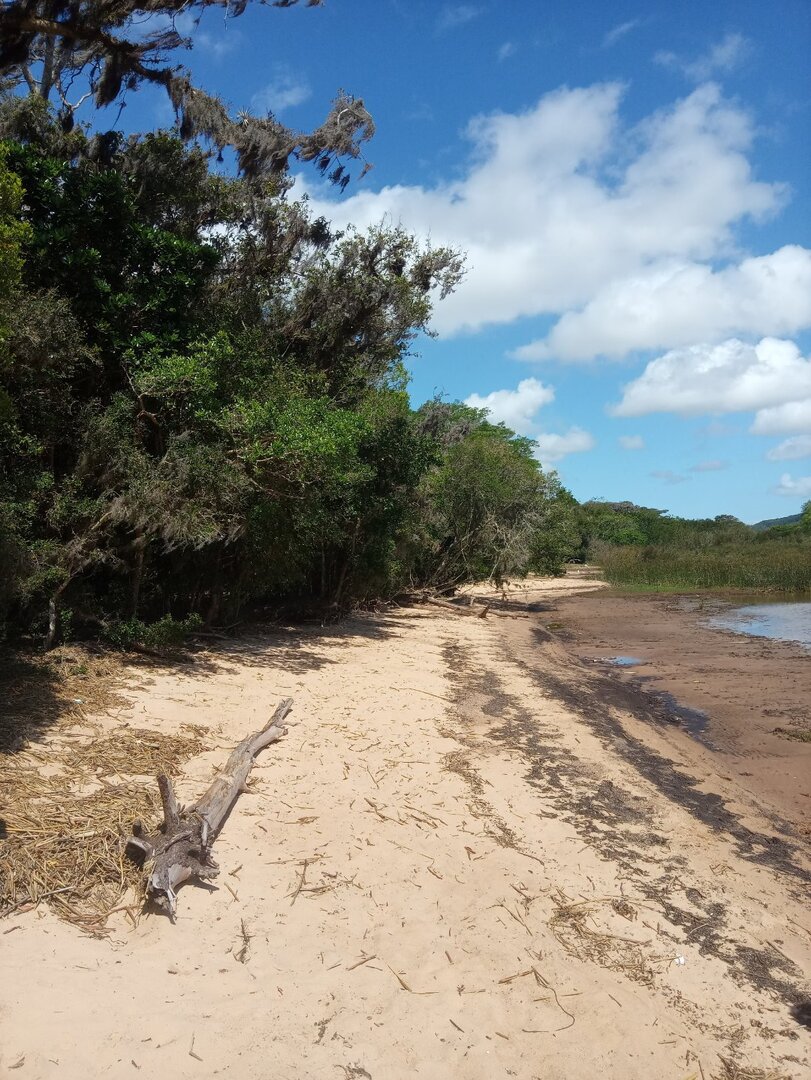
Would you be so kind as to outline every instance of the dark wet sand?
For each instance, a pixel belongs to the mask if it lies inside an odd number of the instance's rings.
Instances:
[[[811,833],[811,743],[792,740],[774,730],[779,728],[797,733],[811,731],[811,652],[797,645],[753,638],[705,626],[706,618],[729,605],[721,599],[681,596],[619,595],[607,589],[561,597],[552,610],[538,611],[539,622],[589,664],[596,660],[600,672],[638,692],[655,713],[681,729],[685,759],[695,755],[724,778],[736,780],[737,784],[808,837]],[[601,658],[629,655],[644,662],[631,668],[618,668],[601,662]],[[678,706],[699,712],[680,714]]]

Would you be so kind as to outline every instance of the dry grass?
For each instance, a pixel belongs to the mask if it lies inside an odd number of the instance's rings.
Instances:
[[[6,824],[6,837],[0,848],[0,914],[32,907],[44,901],[60,916],[92,934],[103,934],[108,916],[121,902],[129,889],[141,889],[141,871],[124,856],[122,838],[128,836],[136,818],[154,828],[162,816],[155,774],[177,775],[181,765],[205,747],[200,732],[170,735],[126,727],[102,737],[92,736],[78,747],[35,750],[0,758],[0,799]]]
[[[102,713],[120,702],[116,692],[124,674],[121,662],[116,656],[84,654],[78,649],[62,649],[48,657],[17,658],[3,673],[10,708],[5,712],[0,737],[0,916],[46,903],[56,914],[93,935],[105,934],[108,915],[121,905],[129,889],[141,889],[142,872],[124,856],[122,841],[137,818],[154,827],[162,816],[155,776],[161,772],[174,777],[186,761],[204,749],[203,728],[189,728],[171,735],[124,725],[108,731],[87,719],[87,713]]]
[[[792,1080],[789,1076],[776,1070],[755,1068],[740,1065],[731,1059],[720,1057],[721,1071],[712,1075],[712,1080]]]
[[[648,986],[653,984],[656,970],[652,965],[661,963],[669,958],[651,956],[648,945],[628,937],[613,933],[596,923],[596,913],[606,904],[625,919],[629,921],[631,905],[624,901],[622,910],[617,909],[616,898],[574,903],[567,902],[567,898],[553,899],[557,909],[549,922],[549,927],[556,938],[569,954],[579,959],[592,961],[602,967],[622,973],[627,977]]]

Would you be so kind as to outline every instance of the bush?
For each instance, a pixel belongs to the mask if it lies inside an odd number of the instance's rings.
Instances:
[[[179,621],[168,614],[154,623],[145,623],[138,619],[114,622],[102,632],[103,639],[113,646],[126,650],[138,645],[151,649],[159,649],[176,648],[184,644],[188,638],[202,627],[203,623],[199,615],[193,614]]]

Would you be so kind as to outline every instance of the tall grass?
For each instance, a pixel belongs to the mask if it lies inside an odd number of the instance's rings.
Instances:
[[[731,544],[700,550],[693,550],[662,545],[642,547],[595,544],[591,557],[603,570],[606,578],[611,584],[654,591],[733,589],[780,593],[807,593],[811,598],[811,542],[788,543],[781,540]]]

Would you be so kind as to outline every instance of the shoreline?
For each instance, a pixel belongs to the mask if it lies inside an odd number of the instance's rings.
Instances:
[[[707,619],[737,605],[740,599],[714,593],[642,594],[604,588],[563,596],[553,611],[541,614],[541,625],[557,635],[572,655],[598,668],[602,675],[638,694],[639,703],[667,725],[685,757],[737,780],[744,789],[808,837],[811,823],[811,743],[781,733],[811,731],[811,653],[803,645],[753,636],[708,625]],[[602,661],[620,655],[640,660],[626,668]]]

